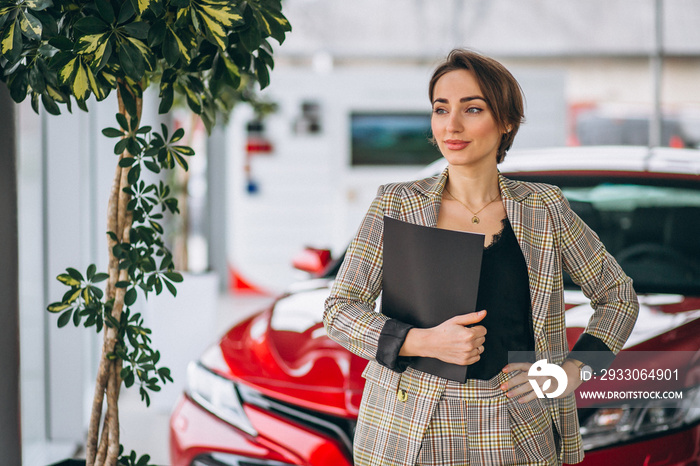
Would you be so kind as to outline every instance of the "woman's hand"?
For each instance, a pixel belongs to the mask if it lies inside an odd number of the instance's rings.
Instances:
[[[456,316],[435,327],[427,329],[414,328],[409,331],[399,354],[401,356],[416,356],[437,358],[445,362],[460,365],[471,365],[478,361],[484,350],[483,344],[485,340],[486,328],[480,325],[471,327],[465,327],[480,322],[486,315],[486,310],[477,312]]]
[[[519,403],[526,403],[533,400],[538,397],[529,381],[534,379],[541,388],[548,379],[553,384],[557,383],[552,377],[542,376],[529,376],[528,372],[533,364],[529,363],[510,363],[502,369],[504,373],[520,370],[521,372],[502,384],[500,388],[505,392],[507,397],[512,398],[518,397]],[[578,366],[570,360],[566,360],[560,366],[565,372],[567,376],[567,384],[563,393],[555,398],[562,398],[574,392],[582,383]]]

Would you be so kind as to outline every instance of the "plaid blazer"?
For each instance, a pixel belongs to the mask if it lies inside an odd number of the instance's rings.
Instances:
[[[383,215],[411,223],[436,227],[443,189],[448,175],[446,169],[442,174],[414,182],[397,183],[381,186],[348,250],[325,307],[324,324],[329,336],[350,351],[370,361],[363,374],[367,382],[383,388],[386,396],[373,398],[370,404],[364,397],[360,411],[358,431],[370,426],[375,438],[369,451],[358,451],[356,442],[355,464],[415,465],[423,436],[429,424],[436,405],[444,393],[447,381],[439,377],[410,369],[401,374],[375,362],[379,337],[388,318],[374,308],[382,287]],[[568,353],[565,323],[562,269],[566,270],[590,300],[594,312],[585,332],[603,341],[613,353],[619,352],[632,330],[638,311],[638,302],[630,279],[606,250],[596,234],[573,212],[559,188],[550,185],[515,181],[499,175],[499,184],[503,204],[524,256],[528,270],[536,356],[555,363],[562,363]],[[573,463],[582,462],[583,452],[574,394],[560,399],[548,399],[549,412],[561,438],[560,462]],[[408,392],[408,401],[396,403],[396,394],[399,387]]]

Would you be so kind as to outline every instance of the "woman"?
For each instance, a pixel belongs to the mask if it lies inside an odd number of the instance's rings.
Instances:
[[[502,65],[493,59],[465,50],[454,50],[435,71],[428,87],[433,110],[431,123],[434,140],[449,165],[441,175],[423,180],[381,186],[349,249],[326,304],[324,323],[330,337],[354,353],[370,361],[363,375],[366,381],[354,442],[355,465],[561,464],[581,462],[583,452],[573,391],[581,384],[580,369],[583,364],[608,365],[629,336],[637,316],[638,302],[630,281],[596,236],[571,209],[558,188],[549,185],[512,181],[500,175],[497,167],[511,146],[523,118],[522,96],[518,83]],[[381,290],[382,278],[383,216],[432,227],[481,233],[486,236],[477,304],[482,311],[463,315],[455,308],[455,317],[433,328],[415,328],[375,311],[375,302]],[[569,354],[564,321],[562,270],[567,271],[590,300],[595,311],[585,332]],[[527,374],[532,362],[508,362],[508,351],[533,351],[536,359],[561,365],[568,380],[564,393],[557,398],[537,398]],[[467,383],[462,384],[415,370],[408,365],[412,356],[432,357],[451,363],[469,366]],[[603,356],[590,361],[590,354]]]

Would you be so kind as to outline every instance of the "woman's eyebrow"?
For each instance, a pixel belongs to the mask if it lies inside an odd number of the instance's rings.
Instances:
[[[474,100],[481,100],[485,102],[486,102],[486,98],[476,95],[475,96],[471,96],[463,97],[460,99],[460,103],[463,103],[468,102]],[[433,102],[433,104],[438,103],[448,103],[448,100],[444,98],[436,98]]]

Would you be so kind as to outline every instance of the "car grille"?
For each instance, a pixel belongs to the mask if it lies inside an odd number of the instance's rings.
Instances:
[[[347,457],[352,459],[352,442],[356,421],[304,408],[274,399],[242,385],[238,385],[239,392],[244,402],[261,408],[286,418],[291,421],[321,433],[338,441],[345,447]]]

